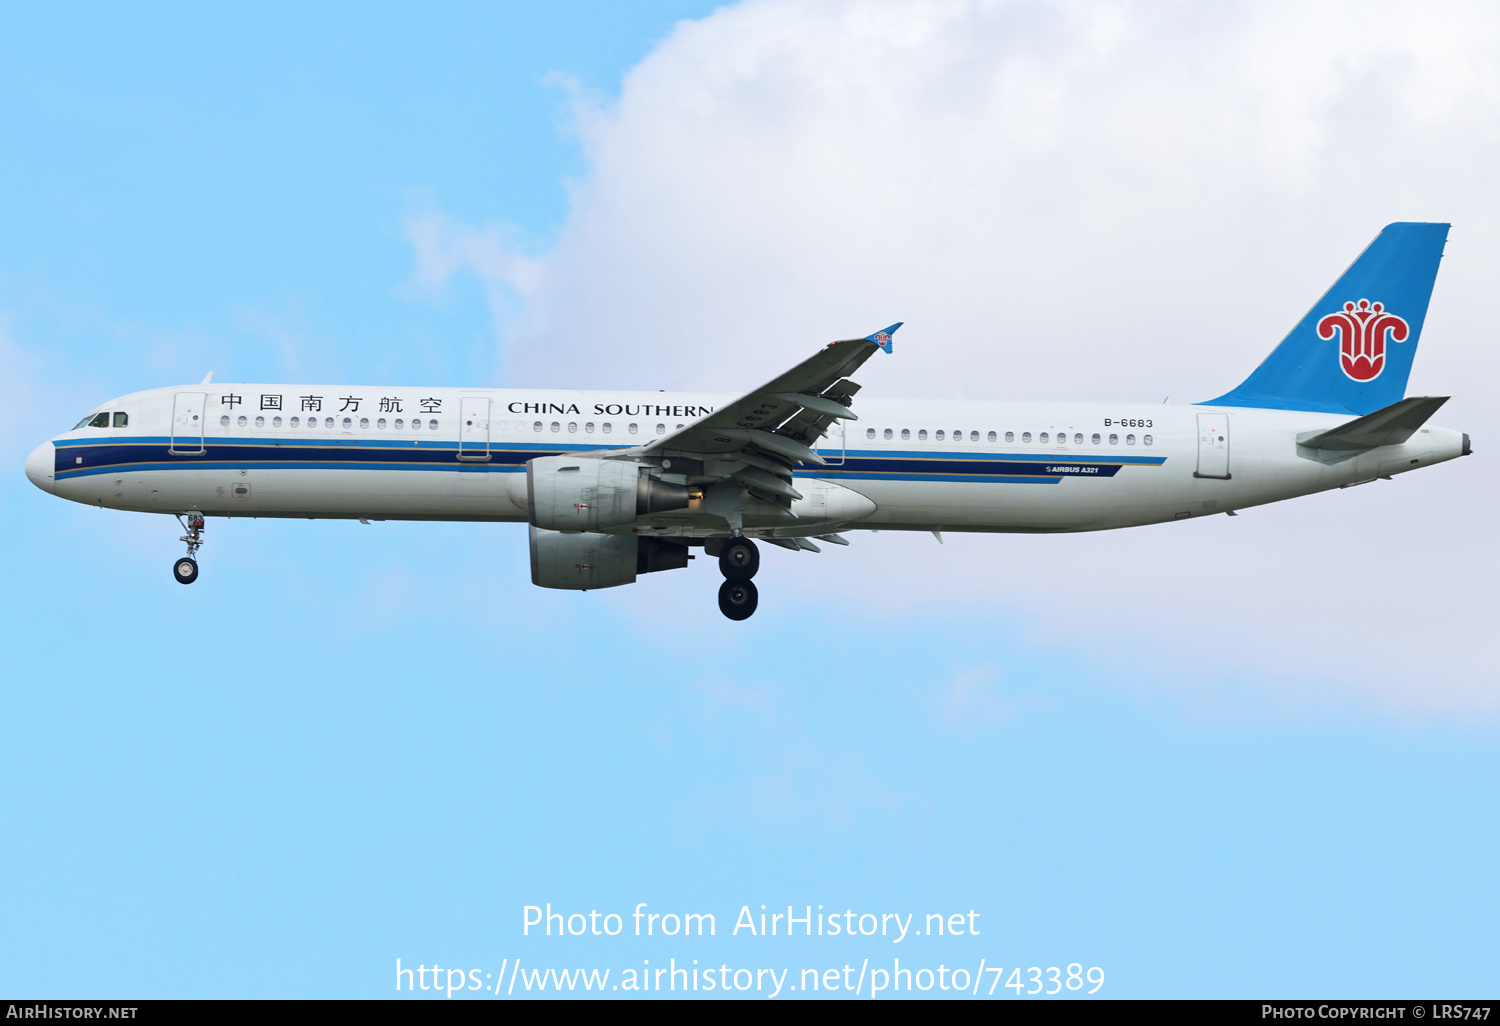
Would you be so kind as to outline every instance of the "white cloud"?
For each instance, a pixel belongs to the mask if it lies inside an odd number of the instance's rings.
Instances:
[[[98,404],[100,391],[97,376],[87,369],[82,372],[66,373],[58,366],[59,359],[12,325],[10,318],[0,311],[0,382],[4,382],[7,393],[5,401],[0,407],[0,465],[10,468],[13,473],[10,483],[27,491],[33,487],[20,473],[23,460],[35,447],[52,436],[70,428],[77,418]]]
[[[40,360],[15,345],[8,319],[0,317],[0,376],[11,393],[6,402],[0,405],[0,460],[11,466],[47,437],[39,423],[34,384],[41,372]]]
[[[937,709],[943,726],[967,733],[1005,721],[1017,715],[1018,708],[1005,700],[1000,690],[1001,670],[992,663],[957,669],[947,687],[936,698]]]
[[[541,281],[542,264],[520,253],[514,229],[496,222],[476,227],[459,224],[426,202],[403,218],[403,229],[414,250],[415,266],[412,276],[402,287],[408,295],[435,298],[442,295],[449,280],[462,271],[477,278],[485,290],[488,302],[500,318],[511,310],[513,296],[526,296],[536,291]]]
[[[719,735],[726,726],[737,726],[746,732],[755,770],[739,789],[743,804],[762,820],[779,823],[816,823],[834,831],[845,830],[862,817],[927,806],[924,797],[914,790],[894,788],[870,768],[865,757],[852,747],[836,753],[825,751],[791,710],[786,696],[755,687],[739,686],[709,675],[691,688],[702,700],[701,713],[706,730]]]
[[[461,269],[525,297],[505,329],[509,384],[734,389],[751,385],[829,340],[906,319],[895,357],[873,360],[861,374],[868,393],[1042,398],[1201,399],[1238,382],[1386,221],[1426,219],[1455,222],[1411,391],[1458,395],[1439,419],[1473,433],[1480,457],[1397,481],[1198,524],[1085,537],[964,539],[941,550],[885,535],[787,570],[815,592],[888,596],[921,610],[938,601],[987,604],[1000,616],[1069,625],[1101,647],[1142,646],[1180,677],[1223,675],[1229,668],[1351,683],[1394,709],[1500,709],[1489,669],[1497,549],[1486,520],[1495,498],[1482,462],[1487,439],[1500,437],[1490,296],[1500,261],[1500,211],[1488,172],[1500,157],[1500,11],[1483,3],[1089,4],[755,0],[682,25],[628,76],[616,104],[574,103],[592,173],[573,187],[571,216],[550,252],[531,260],[493,227],[467,228],[432,212],[408,222],[422,287],[438,287]]]

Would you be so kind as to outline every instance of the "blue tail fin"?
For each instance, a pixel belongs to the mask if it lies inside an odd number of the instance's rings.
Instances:
[[[1446,223],[1392,223],[1384,229],[1253,373],[1235,389],[1202,405],[1253,407],[1366,415],[1403,399],[1449,227]]]

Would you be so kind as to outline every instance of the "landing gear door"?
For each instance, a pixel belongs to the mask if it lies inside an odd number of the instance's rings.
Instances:
[[[170,455],[200,455],[204,453],[204,433],[206,394],[181,392],[175,395],[169,450]]]
[[[466,397],[460,399],[459,444],[458,460],[480,462],[490,460],[489,440],[490,400],[486,398]]]
[[[1198,462],[1195,476],[1200,478],[1227,479],[1231,478],[1229,466],[1229,417],[1225,414],[1211,414],[1201,413],[1197,415],[1198,429]]]

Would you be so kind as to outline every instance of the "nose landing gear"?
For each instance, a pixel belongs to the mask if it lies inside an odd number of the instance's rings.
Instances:
[[[751,579],[758,570],[760,561],[758,549],[751,540],[739,536],[725,543],[720,550],[720,569],[726,579],[719,591],[718,600],[721,611],[727,618],[737,621],[748,619],[756,610],[758,603],[758,590]]]
[[[204,518],[201,513],[191,512],[186,515],[186,521],[180,514],[177,518],[187,532],[180,540],[186,543],[188,548],[187,555],[174,562],[173,573],[174,579],[183,584],[191,584],[198,578],[199,568],[194,556],[203,543],[202,536],[204,529]]]

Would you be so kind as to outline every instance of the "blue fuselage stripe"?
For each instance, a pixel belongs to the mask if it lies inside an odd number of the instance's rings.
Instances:
[[[512,473],[524,470],[527,461],[541,456],[618,447],[607,445],[578,445],[562,450],[545,444],[517,443],[489,447],[487,461],[463,461],[458,443],[438,440],[290,439],[205,439],[202,453],[171,453],[167,437],[124,437],[106,440],[70,439],[55,443],[55,475],[58,480],[119,472],[149,472],[182,469],[217,470],[254,469],[449,471],[476,473]],[[951,454],[914,451],[866,451],[823,451],[830,465],[800,468],[799,473],[826,479],[1007,483],[1055,483],[1065,478],[1110,478],[1125,466],[1162,466],[1166,457],[1099,455],[968,452]],[[462,453],[481,451],[468,446]]]

